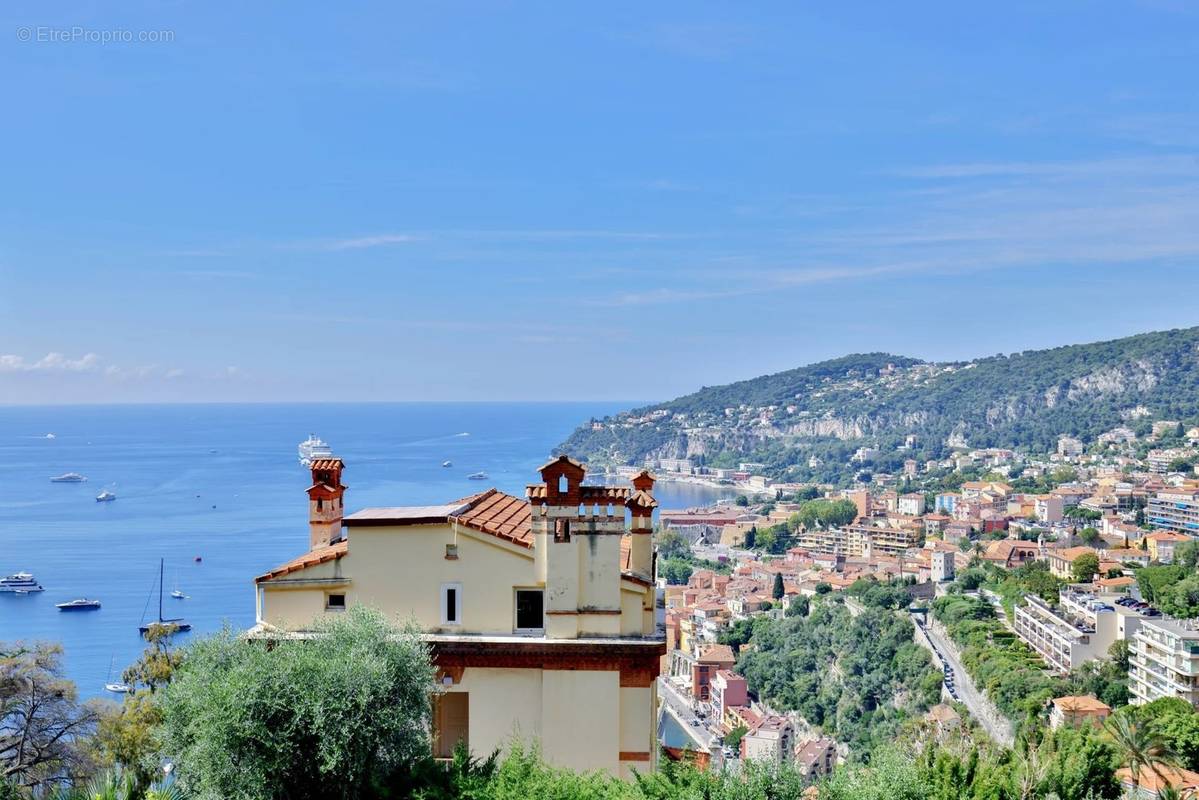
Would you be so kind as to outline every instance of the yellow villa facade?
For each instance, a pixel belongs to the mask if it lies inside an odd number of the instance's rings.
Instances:
[[[434,708],[434,748],[439,757],[448,756],[458,741],[465,741],[475,755],[486,755],[517,737],[537,741],[549,762],[579,770],[601,769],[623,777],[656,766],[656,680],[665,646],[664,624],[658,608],[652,540],[653,477],[642,471],[629,487],[587,486],[583,465],[562,456],[539,469],[544,482],[530,485],[522,499],[492,489],[442,505],[364,509],[343,517],[342,461],[331,458],[313,462],[313,486],[309,489],[310,539],[308,552],[256,578],[256,633],[303,633],[317,620],[359,604],[379,609],[397,621],[414,620],[425,631],[442,686]]]

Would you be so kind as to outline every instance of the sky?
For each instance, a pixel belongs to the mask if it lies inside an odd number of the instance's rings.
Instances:
[[[1183,0],[1133,2],[877,3],[542,2],[405,3],[17,2],[0,7],[0,69],[5,117],[0,136],[0,403],[391,400],[653,400],[855,352],[884,351],[929,359],[961,359],[1199,324],[1199,4]]]

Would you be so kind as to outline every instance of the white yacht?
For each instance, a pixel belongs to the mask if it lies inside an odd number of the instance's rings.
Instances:
[[[49,478],[51,482],[60,483],[77,483],[86,482],[87,480],[86,476],[73,472],[69,472]]]
[[[43,591],[43,587],[38,583],[32,574],[25,572],[19,572],[14,574],[0,579],[0,592],[10,592],[24,594]]]
[[[331,457],[334,455],[330,446],[324,441],[311,433],[307,440],[300,443],[298,447],[299,462],[302,467],[309,467],[314,459]]]
[[[110,502],[118,498],[115,494],[107,490],[103,490],[95,498],[97,502]]]
[[[489,475],[485,472],[480,471],[468,475],[468,479],[473,480],[487,480]]]

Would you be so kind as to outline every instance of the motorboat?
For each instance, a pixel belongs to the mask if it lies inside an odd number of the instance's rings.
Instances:
[[[468,475],[468,479],[473,480],[487,480],[488,476],[486,472],[479,471]]]
[[[25,572],[19,572],[14,574],[0,579],[0,592],[9,592],[23,594],[27,594],[33,592],[40,592],[44,590],[42,586],[38,583],[32,574]]]
[[[87,480],[86,476],[73,472],[69,472],[56,476],[50,478],[50,481],[56,483],[77,483],[86,482]]]
[[[84,611],[97,610],[101,608],[101,602],[98,600],[83,598],[79,598],[71,601],[55,604],[60,611]]]
[[[448,460],[446,460],[442,462],[441,466],[444,468],[448,468],[453,466],[452,461]]]
[[[115,494],[107,490],[103,490],[95,498],[97,502],[109,502],[114,501],[118,498]]]

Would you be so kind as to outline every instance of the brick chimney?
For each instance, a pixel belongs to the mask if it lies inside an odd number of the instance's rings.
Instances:
[[[341,475],[344,465],[341,458],[315,458],[311,464],[313,485],[308,489],[310,516],[310,551],[325,546],[342,538],[343,498],[346,487],[341,484]]]
[[[651,579],[655,578],[652,538],[652,513],[657,504],[651,493],[656,479],[646,470],[643,470],[632,478],[633,492],[626,504],[632,518],[630,529],[630,545],[631,549],[630,570]]]

